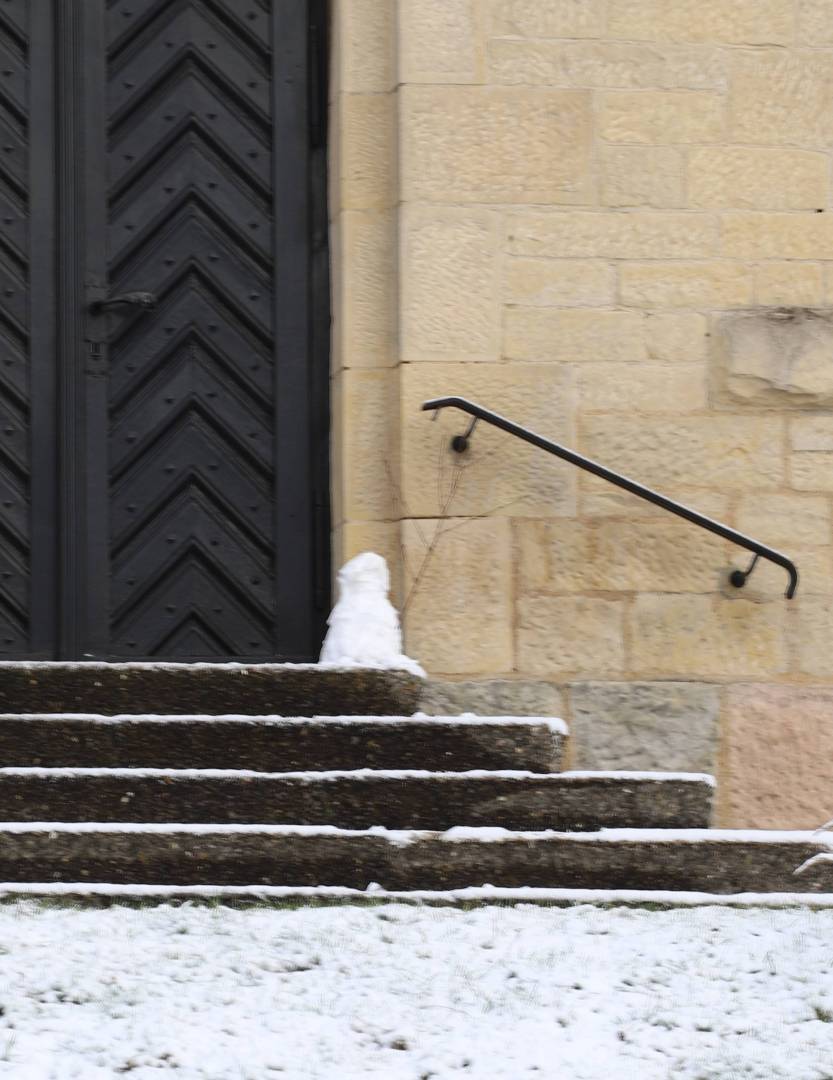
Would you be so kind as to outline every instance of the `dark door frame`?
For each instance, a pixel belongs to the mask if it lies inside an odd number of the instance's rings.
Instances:
[[[31,0],[30,213],[31,242],[32,534],[30,654],[31,658],[108,659],[109,594],[107,576],[109,538],[107,470],[107,373],[95,318],[89,315],[89,304],[106,286],[106,237],[104,0]],[[327,193],[327,0],[273,0],[273,118],[280,135],[273,143],[274,199],[283,212],[274,216],[275,339],[282,361],[275,366],[275,552],[276,656],[288,661],[316,659],[330,603],[329,355],[330,304]],[[298,581],[310,582],[311,603],[298,607]],[[300,529],[312,542],[281,544],[286,533]]]

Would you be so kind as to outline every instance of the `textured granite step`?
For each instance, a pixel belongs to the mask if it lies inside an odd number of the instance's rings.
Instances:
[[[548,772],[559,770],[567,729],[561,721],[544,718],[477,718],[323,717],[319,718],[138,716],[0,715],[0,766],[209,768],[244,769],[273,772],[303,770],[420,768],[429,770],[512,769]]]
[[[1,662],[0,667],[0,713],[95,713],[104,715],[162,713],[180,714],[232,714],[302,716],[331,715],[410,715],[415,711],[423,679],[407,672],[357,668],[339,669],[310,665],[171,664],[139,663],[35,663]]]
[[[456,829],[446,833],[366,831],[356,832],[323,827],[233,826],[72,825],[50,823],[0,827],[0,882],[62,882],[165,885],[214,885],[343,886],[365,889],[374,882],[386,889],[446,889],[473,886],[697,891],[724,894],[750,892],[833,892],[833,862],[819,863],[797,876],[794,869],[820,851],[829,850],[814,834],[684,830],[612,830],[600,833],[506,833],[501,830]]]
[[[713,788],[712,778],[695,774],[541,774],[513,771],[428,772],[424,771],[376,771],[273,773],[231,771],[2,768],[0,772],[0,821],[231,823],[309,825],[335,825],[343,828],[448,829],[458,825],[499,826],[510,829],[596,830],[603,827],[699,828],[709,825]]]

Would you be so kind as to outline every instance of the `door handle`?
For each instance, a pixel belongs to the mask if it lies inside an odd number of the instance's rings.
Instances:
[[[143,308],[149,310],[156,306],[157,299],[154,293],[138,291],[121,294],[102,300],[95,300],[90,305],[90,309],[93,314],[97,314],[119,306],[131,306]]]

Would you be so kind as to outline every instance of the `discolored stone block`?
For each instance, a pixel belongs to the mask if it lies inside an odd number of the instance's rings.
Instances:
[[[564,701],[561,689],[548,682],[524,679],[485,679],[474,681],[451,682],[428,679],[424,684],[418,707],[420,711],[433,715],[456,715],[469,712],[482,716],[547,716],[558,718],[564,714]]]
[[[727,689],[723,737],[724,770],[721,779],[722,796],[720,800],[722,823],[733,828],[815,829],[833,817],[833,773],[829,765],[833,757],[833,691],[831,687],[783,686],[753,684],[732,686]]]
[[[576,769],[608,770],[615,769],[690,771],[710,773],[714,771],[718,736],[719,695],[717,687],[692,682],[630,683],[583,682],[569,685],[573,764]]]

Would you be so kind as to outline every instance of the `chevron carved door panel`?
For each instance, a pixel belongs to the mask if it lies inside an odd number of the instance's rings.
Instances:
[[[54,17],[57,214],[55,247],[58,269],[56,390],[59,412],[57,543],[58,608],[53,654],[72,657],[208,660],[309,659],[316,653],[327,603],[326,288],[322,124],[314,110],[322,97],[314,45],[324,5],[309,0],[64,0]],[[26,634],[26,532],[9,510],[0,527],[3,556],[18,560],[7,586],[0,565],[0,636]],[[15,364],[0,368],[1,403],[26,420],[25,315],[15,316],[11,306],[0,326]],[[16,502],[26,502],[27,462],[6,443],[0,449],[0,485],[16,485]],[[0,235],[0,292],[6,263],[25,280],[26,249]],[[25,107],[0,80],[0,126],[7,95],[19,139],[26,140]],[[0,197],[7,188],[0,155]]]

